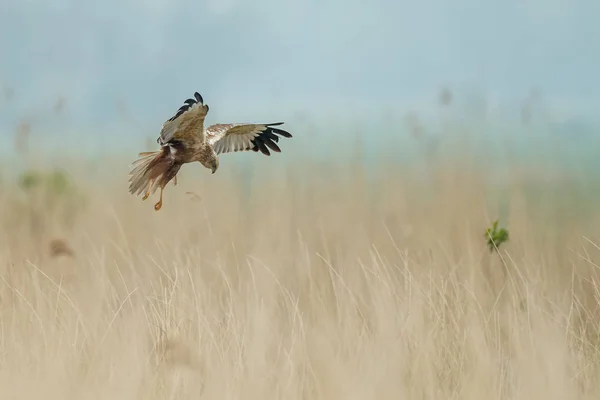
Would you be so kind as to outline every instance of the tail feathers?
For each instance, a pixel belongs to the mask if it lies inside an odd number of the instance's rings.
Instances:
[[[140,153],[138,159],[132,163],[130,172],[129,173],[129,192],[136,196],[146,192],[151,180],[154,179],[150,194],[154,193],[158,187],[158,177],[166,172],[169,163],[160,162],[164,159],[162,150],[157,151]]]

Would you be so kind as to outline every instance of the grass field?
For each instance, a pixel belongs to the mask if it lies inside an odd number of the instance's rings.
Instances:
[[[249,183],[243,179],[248,171],[223,156],[219,173],[212,175],[197,164],[182,169],[177,186],[168,185],[161,212],[153,211],[157,195],[144,202],[127,194],[127,160],[106,164],[101,177],[88,172],[83,163],[66,166],[77,189],[58,193],[36,186],[26,191],[13,180],[4,179],[1,192],[0,287],[0,395],[1,399],[341,399],[597,399],[600,394],[600,287],[600,212],[586,176],[575,178],[558,170],[510,166],[501,185],[489,181],[489,169],[465,153],[443,157],[441,151],[417,168],[398,164],[391,156],[367,161],[348,152],[327,163],[312,159],[308,151],[299,157],[247,155],[253,164]],[[496,252],[488,251],[483,233],[495,218],[510,231],[510,240]],[[281,145],[285,154],[294,144],[292,139]]]

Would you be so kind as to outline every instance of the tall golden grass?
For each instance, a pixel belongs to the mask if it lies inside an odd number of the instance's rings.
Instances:
[[[154,212],[155,196],[144,202],[127,194],[127,162],[105,166],[114,169],[113,180],[92,179],[77,164],[69,168],[86,199],[77,209],[41,193],[26,198],[12,182],[3,186],[0,215],[3,223],[0,244],[0,392],[3,399],[470,399],[597,399],[600,394],[599,284],[598,261],[600,234],[597,211],[575,218],[578,204],[569,201],[575,189],[531,200],[524,191],[532,181],[522,169],[513,168],[500,197],[487,172],[465,158],[431,158],[426,179],[421,170],[398,166],[392,160],[358,161],[342,157],[325,164],[297,157],[286,163],[284,153],[269,158],[248,154],[254,168],[250,183],[244,182],[243,167],[222,161],[220,171],[212,176],[195,164],[182,169],[177,186],[168,185],[162,211]],[[496,252],[489,253],[483,234],[504,202],[511,204],[500,224],[509,228],[511,239]]]

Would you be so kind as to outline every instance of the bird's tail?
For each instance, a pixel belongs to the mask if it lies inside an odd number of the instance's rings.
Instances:
[[[158,186],[158,177],[165,173],[168,166],[164,162],[160,162],[164,159],[164,154],[162,150],[146,152],[140,153],[138,159],[132,163],[129,175],[129,192],[137,197],[150,189],[150,184],[152,181],[151,194],[155,192]]]

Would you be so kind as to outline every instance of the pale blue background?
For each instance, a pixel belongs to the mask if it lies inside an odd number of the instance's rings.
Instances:
[[[372,135],[392,135],[405,114],[413,110],[426,120],[438,118],[437,93],[445,85],[455,92],[454,118],[488,118],[487,126],[495,125],[496,133],[484,128],[482,133],[503,134],[517,130],[520,109],[534,88],[540,92],[533,126],[554,138],[558,134],[593,136],[600,107],[600,2],[596,0],[426,0],[420,1],[358,0],[193,0],[2,0],[0,7],[0,85],[14,96],[0,96],[0,131],[4,149],[12,149],[12,132],[21,119],[30,119],[39,146],[67,146],[76,143],[91,152],[145,148],[147,139],[156,137],[161,124],[197,89],[211,107],[209,122],[268,122],[285,120],[301,135],[310,133],[324,140],[350,131]],[[67,99],[63,115],[53,115],[52,107],[60,95]],[[589,142],[580,148],[589,152]],[[490,123],[492,117],[503,123]]]

